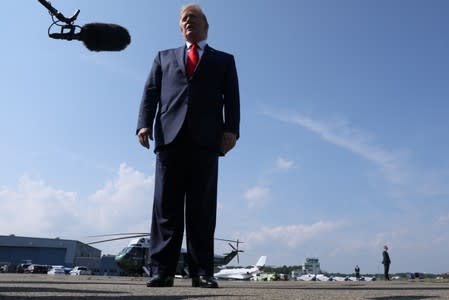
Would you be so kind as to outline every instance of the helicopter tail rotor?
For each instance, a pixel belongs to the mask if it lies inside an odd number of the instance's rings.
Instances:
[[[239,245],[240,241],[237,239],[236,241],[232,241],[236,243],[236,246],[235,246],[229,242],[230,243],[228,243],[231,248],[236,252],[237,259],[238,265],[239,263],[239,252],[244,252],[243,250],[239,250]]]

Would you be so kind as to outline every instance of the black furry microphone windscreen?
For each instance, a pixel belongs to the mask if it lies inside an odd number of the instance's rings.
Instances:
[[[131,40],[130,34],[127,29],[119,25],[114,24],[98,23],[90,23],[83,25],[80,34],[81,39],[87,48],[92,51],[120,51],[126,48],[130,44]]]

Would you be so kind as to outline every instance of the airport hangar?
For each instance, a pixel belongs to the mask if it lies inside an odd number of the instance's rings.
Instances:
[[[53,239],[47,238],[25,237],[12,235],[6,236],[0,234],[0,263],[15,266],[27,260],[31,260],[33,264],[52,265],[60,265],[72,268],[75,266],[85,266],[93,270],[94,273],[104,275],[124,275],[124,272],[115,264],[114,256],[108,255],[101,256],[101,250],[98,249],[79,241],[56,238]]]

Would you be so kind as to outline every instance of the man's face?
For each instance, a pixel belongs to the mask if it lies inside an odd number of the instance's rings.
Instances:
[[[180,20],[180,24],[181,30],[186,40],[192,43],[196,43],[207,38],[207,27],[203,17],[200,12],[190,9],[186,9],[182,14]]]

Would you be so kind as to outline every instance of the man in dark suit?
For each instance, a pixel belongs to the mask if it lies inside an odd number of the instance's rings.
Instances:
[[[385,280],[390,280],[389,273],[389,269],[391,262],[388,252],[388,246],[386,245],[384,245],[383,258],[382,264],[384,265],[384,276]]]
[[[183,238],[185,217],[189,272],[192,279],[192,286],[216,288],[218,284],[213,277],[214,235],[216,220],[218,157],[225,154],[234,147],[239,136],[240,106],[238,80],[234,59],[232,55],[216,50],[207,45],[208,22],[206,17],[199,6],[191,4],[182,8],[179,23],[186,42],[183,47],[161,51],[157,54],[145,85],[138,118],[137,135],[142,146],[149,148],[149,139],[153,140],[153,123],[154,129],[156,161],[154,201],[152,218],[150,256],[154,276],[146,283],[150,287],[160,287],[173,286],[173,280]]]
[[[357,279],[358,281],[360,278],[360,269],[358,265],[356,265],[355,268],[355,276]]]

